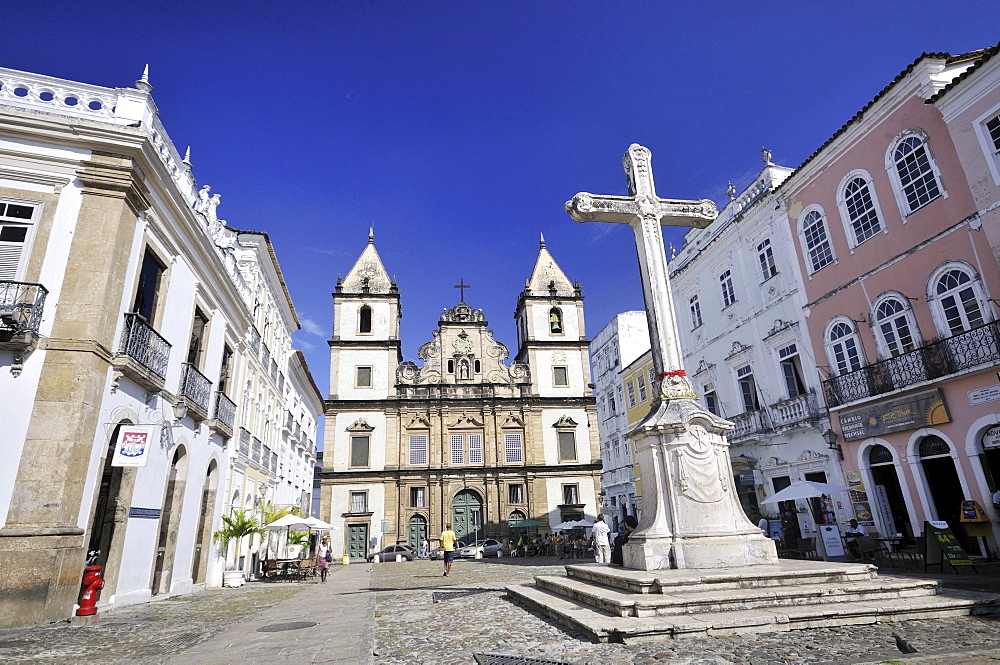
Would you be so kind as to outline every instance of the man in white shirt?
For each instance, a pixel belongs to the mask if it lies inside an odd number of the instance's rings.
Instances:
[[[597,563],[607,564],[610,563],[610,553],[611,549],[609,539],[610,527],[605,523],[603,514],[598,514],[597,521],[594,525],[592,533],[593,534],[595,550],[595,558]]]

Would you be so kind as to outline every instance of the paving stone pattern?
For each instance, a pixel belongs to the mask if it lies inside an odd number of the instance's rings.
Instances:
[[[564,575],[563,562],[555,559],[496,560],[456,560],[450,577],[442,577],[440,562],[419,561],[376,565],[369,588],[377,593],[375,643],[376,663],[407,665],[417,663],[470,664],[475,653],[510,655],[576,664],[624,665],[634,663],[709,664],[730,663],[765,664],[800,663],[821,664],[898,662],[983,663],[1000,663],[1000,620],[981,618],[938,619],[912,622],[712,638],[688,638],[665,642],[624,645],[586,642],[555,623],[527,612],[504,597],[503,586],[539,574]],[[893,633],[899,634],[919,650],[917,654],[905,655],[898,650]],[[474,591],[478,593],[434,602],[434,596],[444,591]]]
[[[235,623],[253,616],[266,609],[291,598],[302,589],[304,584],[248,584],[237,589],[214,589],[126,607],[102,614],[88,626],[73,626],[64,622],[41,627],[0,631],[0,663],[55,664],[97,663],[110,665],[115,664],[161,663],[169,656],[200,643]]]
[[[252,583],[239,589],[215,589],[128,607],[101,614],[92,624],[76,628],[65,623],[33,628],[0,631],[0,663],[59,664],[96,663],[118,665],[232,663],[266,663],[270,665],[321,663],[473,665],[475,654],[494,654],[578,665],[673,664],[846,664],[867,663],[1000,665],[1000,620],[979,618],[940,619],[891,624],[623,645],[590,643],[506,600],[504,586],[529,580],[536,574],[563,575],[563,560],[543,559],[456,560],[450,577],[443,577],[441,562],[421,561],[331,568],[331,584],[301,583],[277,584]],[[1000,575],[949,580],[949,584],[996,588]],[[316,627],[268,633],[255,632],[261,628],[316,621]],[[894,631],[920,651],[903,655],[895,646]],[[368,629],[374,622],[374,648]]]

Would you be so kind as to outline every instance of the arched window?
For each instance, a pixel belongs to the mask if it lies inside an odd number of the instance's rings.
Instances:
[[[987,322],[988,313],[981,283],[970,267],[959,263],[952,263],[938,270],[931,278],[929,298],[934,304],[934,309],[940,334],[944,336],[953,336],[980,327]]]
[[[869,450],[869,465],[873,466],[893,463],[893,457],[891,451],[883,445],[880,444],[872,446]]]
[[[826,338],[826,345],[833,374],[842,374],[860,369],[862,365],[860,350],[860,342],[854,325],[846,317],[837,320],[830,325]]]
[[[934,457],[946,456],[951,454],[951,450],[947,443],[940,437],[935,435],[931,435],[921,438],[919,445],[919,454],[922,459]]]
[[[550,332],[554,334],[561,334],[564,332],[563,327],[563,322],[561,310],[556,307],[550,308],[549,317]]]
[[[907,134],[891,147],[891,165],[888,170],[897,189],[901,212],[904,216],[916,210],[941,195],[941,187],[925,139],[918,134]]]
[[[805,212],[799,221],[799,228],[800,242],[804,249],[804,253],[807,257],[808,267],[810,274],[817,271],[833,262],[835,258],[830,241],[826,220],[821,209],[812,209]]]
[[[915,335],[916,327],[908,301],[904,298],[894,294],[890,294],[881,299],[876,301],[873,317],[878,338],[882,357],[894,357],[916,349],[918,345]]]
[[[363,305],[359,311],[359,333],[363,334],[372,332],[372,311],[369,305]]]
[[[865,178],[867,174],[850,176],[842,190],[841,207],[850,228],[849,236],[854,246],[858,246],[873,237],[883,229],[882,224],[873,190],[870,184],[870,178]]]

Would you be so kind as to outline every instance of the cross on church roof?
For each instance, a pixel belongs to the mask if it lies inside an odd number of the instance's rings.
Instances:
[[[460,280],[460,285],[453,285],[453,288],[460,288],[460,304],[466,304],[464,300],[464,289],[471,288],[471,285],[464,285],[464,278]]]

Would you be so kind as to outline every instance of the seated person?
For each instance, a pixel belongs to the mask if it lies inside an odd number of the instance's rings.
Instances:
[[[624,520],[625,532],[615,537],[610,558],[610,566],[623,567],[623,546],[628,542],[630,533],[637,528],[638,524],[637,518],[632,515],[627,515]]]
[[[847,543],[851,555],[856,558],[861,558],[861,551],[856,539],[863,536],[869,536],[864,526],[859,524],[856,519],[851,519],[848,528],[844,534],[849,537]]]

